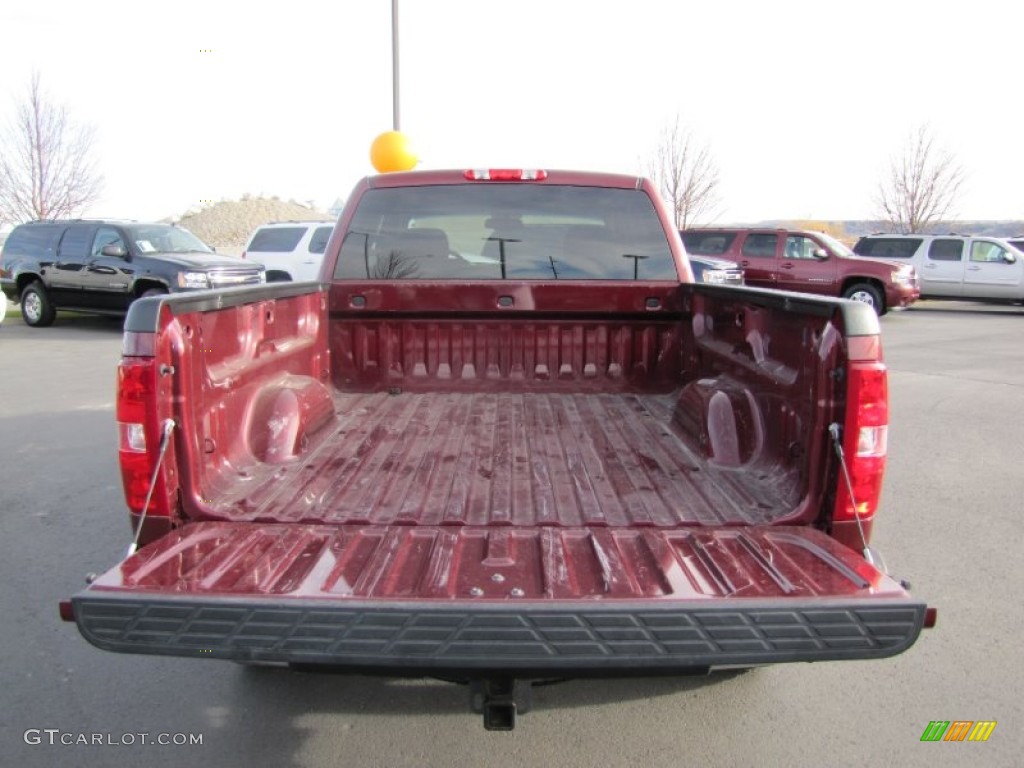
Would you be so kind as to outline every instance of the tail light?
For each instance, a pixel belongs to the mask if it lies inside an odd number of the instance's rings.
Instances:
[[[116,410],[119,440],[118,452],[126,503],[133,514],[141,514],[149,489],[161,439],[156,409],[156,381],[155,358],[148,356],[124,356],[119,366]],[[147,515],[169,517],[171,513],[162,478],[158,476],[157,485],[150,501]],[[142,335],[128,333],[125,342],[125,351],[137,351],[142,344],[139,339],[127,338]]]
[[[849,338],[849,365],[846,393],[847,407],[842,442],[853,494],[852,498],[845,482],[841,481],[833,515],[833,522],[871,520],[879,504],[886,461],[889,416],[886,367],[881,359],[881,343],[878,335]]]

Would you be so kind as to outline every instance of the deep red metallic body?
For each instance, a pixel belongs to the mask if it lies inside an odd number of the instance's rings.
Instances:
[[[321,317],[322,294],[173,318],[165,335],[176,389],[156,398],[157,422],[170,417],[178,423],[176,461],[161,478],[171,484],[178,473],[182,518],[376,524],[389,521],[571,525],[815,523],[823,516],[829,453],[809,442],[837,413],[843,393],[821,361],[839,365],[844,351],[831,317],[800,317],[727,299],[714,302],[678,286],[543,286],[361,285],[333,287],[331,303],[345,308],[354,294],[364,297],[362,308],[333,311],[329,331]],[[548,306],[585,305],[607,295],[610,311],[551,311]],[[380,310],[399,294],[416,312]],[[497,306],[502,294],[518,298],[513,308]]]
[[[925,613],[898,584],[862,559],[828,426],[842,425],[847,452],[856,453],[859,429],[882,423],[883,411],[849,402],[879,383],[847,375],[857,366],[885,377],[875,318],[857,327],[860,309],[821,299],[691,284],[688,263],[665,207],[640,179],[550,171],[543,183],[636,187],[651,194],[679,270],[680,282],[349,280],[314,289],[299,286],[162,302],[152,332],[127,334],[120,417],[145,424],[146,458],[154,466],[161,425],[175,425],[167,460],[156,471],[158,485],[140,538],[146,546],[77,596],[83,633],[102,648],[172,654],[215,637],[219,656],[405,667],[416,662],[438,670],[478,666],[490,646],[498,669],[588,669],[590,653],[619,655],[609,669],[640,663],[679,666],[890,655],[912,644]],[[358,186],[327,248],[323,275],[331,275],[360,194],[371,187],[479,183],[452,172],[378,176]],[[661,662],[631,656],[610,628],[620,621],[637,627]],[[559,645],[557,623],[572,623],[591,645]],[[140,511],[140,468],[129,466],[125,480]],[[379,629],[373,649],[354,640],[363,622]],[[463,631],[479,619],[487,625],[478,648]],[[533,644],[519,648],[513,640],[520,625]],[[695,636],[678,647],[664,638],[680,634]]]
[[[469,598],[475,586],[477,601],[673,600],[708,601],[726,597],[745,598],[903,596],[898,584],[825,535],[801,528],[753,526],[710,530],[596,526],[585,527],[355,526],[210,522],[192,525],[165,537],[94,583],[94,589],[180,595],[273,595],[297,599],[355,599],[443,601]]]

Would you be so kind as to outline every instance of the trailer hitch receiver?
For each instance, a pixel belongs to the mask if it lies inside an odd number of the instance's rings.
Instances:
[[[485,730],[509,731],[514,729],[517,714],[524,714],[529,710],[531,682],[500,677],[496,678],[477,679],[470,681],[470,704],[473,712],[482,714]]]

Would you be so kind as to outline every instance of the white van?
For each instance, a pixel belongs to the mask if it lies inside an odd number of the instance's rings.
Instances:
[[[920,279],[921,298],[953,298],[987,300],[1024,301],[1024,252],[1008,240],[994,237],[951,234],[945,235],[902,234],[875,234],[861,237],[853,249],[858,256],[879,258],[912,263]]]
[[[292,221],[268,223],[257,228],[250,237],[242,257],[265,266],[267,282],[299,281],[315,281],[319,279],[319,273],[327,243],[334,228],[334,221]]]

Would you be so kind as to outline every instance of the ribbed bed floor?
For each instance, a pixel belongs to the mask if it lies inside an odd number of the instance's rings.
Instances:
[[[773,473],[715,467],[694,454],[671,430],[674,395],[601,394],[469,393],[336,394],[337,422],[329,428],[334,433],[296,464],[258,467],[213,506],[219,518],[242,520],[315,521],[342,523],[446,525],[673,526],[682,524],[769,523],[790,511],[791,503]]]

